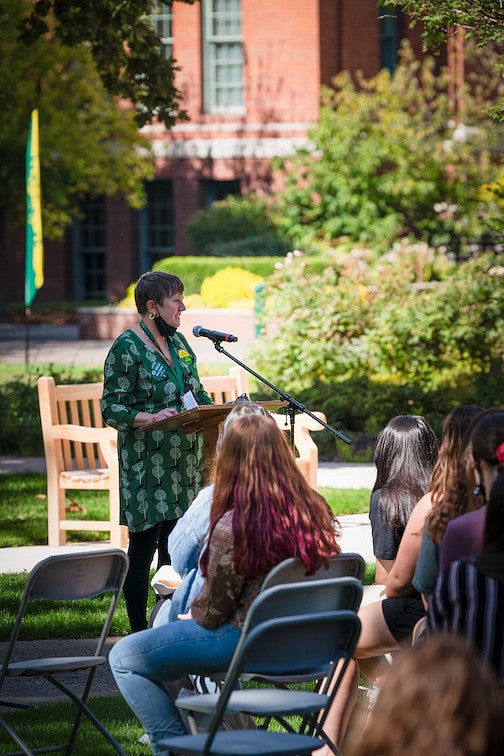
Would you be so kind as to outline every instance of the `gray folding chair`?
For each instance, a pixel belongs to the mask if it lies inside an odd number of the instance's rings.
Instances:
[[[299,562],[293,558],[286,559],[271,569],[265,578],[261,590],[277,584],[292,582],[299,582],[329,578],[342,577],[354,577],[361,581],[363,580],[366,566],[365,561],[360,554],[348,552],[335,555],[329,559],[329,568],[323,566],[310,576],[306,574],[304,566]]]
[[[255,668],[251,659],[239,675],[240,682],[260,681],[276,687],[265,696],[264,689],[241,689],[233,692],[225,712],[227,717],[242,713],[265,718],[263,729],[268,726],[271,719],[276,719],[287,729],[291,729],[284,716],[297,713],[304,717],[301,727],[305,731],[316,731],[328,742],[333,751],[337,753],[337,749],[320,730],[317,719],[321,706],[327,703],[327,690],[331,689],[331,698],[335,695],[358,638],[358,631],[356,637],[336,634],[334,640],[340,642],[334,656],[323,663],[311,664],[309,658],[311,648],[303,652],[301,659],[293,659],[291,667],[284,666],[282,674],[270,670],[267,674],[261,666]],[[242,635],[242,639],[261,623],[287,616],[336,612],[356,616],[362,597],[362,584],[354,577],[306,581],[299,583],[279,584],[263,590],[254,601],[247,616]],[[218,693],[193,696],[179,696],[176,702],[178,707],[187,711],[190,728],[193,733],[197,732],[196,715],[209,715],[215,710],[219,697]],[[295,692],[288,689],[289,684],[317,681],[316,690],[308,700],[310,705],[315,705],[315,713],[309,718],[304,693],[300,692],[298,701],[289,694]],[[313,643],[308,634],[306,642],[309,647]],[[336,674],[334,688],[330,684]],[[340,659],[344,660],[340,666],[336,665]]]
[[[87,717],[119,754],[126,756],[124,751],[87,706],[87,701],[97,669],[108,661],[102,654],[128,567],[128,556],[121,549],[106,549],[106,550],[68,554],[57,554],[41,561],[32,570],[27,579],[15,622],[0,670],[0,693],[6,679],[18,676],[43,677],[74,702],[77,709],[71,732],[66,744],[31,749],[4,717],[0,715],[0,723],[21,750],[16,754],[31,754],[63,751],[68,754],[72,752],[83,715]],[[94,654],[89,656],[37,658],[24,661],[12,661],[15,654],[16,645],[24,619],[29,617],[31,601],[42,599],[52,601],[77,601],[96,596],[109,593],[109,600],[100,636],[97,641]],[[58,677],[71,672],[83,672],[83,688],[82,695],[78,695]],[[10,703],[2,700],[4,706]]]
[[[308,673],[317,677],[327,673],[332,663],[342,659],[340,680],[355,648],[360,632],[360,622],[355,612],[336,611],[277,617],[249,625],[243,633],[227,673],[221,693],[214,695],[215,705],[211,722],[207,733],[165,739],[159,744],[175,753],[231,756],[242,753],[251,756],[269,756],[275,754],[309,754],[327,742],[335,753],[339,752],[324,735],[322,729],[325,717],[338,687],[338,679],[329,693],[274,688],[270,689],[234,690],[242,674],[253,673],[265,677],[304,679]],[[225,714],[243,712],[276,718],[283,724],[285,731],[277,732],[262,729],[220,730]],[[284,717],[292,714],[309,715],[310,728],[305,732],[297,732]],[[269,602],[268,590],[256,597],[251,613],[259,612],[262,602]],[[207,696],[195,696],[199,700]]]

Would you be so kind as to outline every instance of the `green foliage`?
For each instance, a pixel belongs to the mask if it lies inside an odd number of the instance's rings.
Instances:
[[[398,237],[406,236],[423,240],[435,247],[442,245],[458,255],[467,238],[474,238],[484,230],[479,217],[485,205],[480,190],[483,176],[491,181],[496,174],[499,158],[491,156],[490,149],[496,142],[495,125],[481,113],[491,102],[484,87],[474,84],[474,95],[466,95],[466,125],[472,127],[470,139],[458,140],[453,129],[446,89],[446,76],[436,76],[434,62],[430,57],[421,63],[415,60],[409,48],[404,45],[401,60],[393,74],[384,69],[368,80],[358,73],[355,80],[348,72],[342,72],[333,79],[333,88],[324,88],[319,122],[309,133],[314,148],[301,150],[292,158],[275,161],[287,188],[276,197],[279,228],[294,244],[303,246],[306,239],[319,238],[330,242],[346,238],[384,253]]]
[[[486,255],[470,261],[454,269],[452,276],[432,289],[421,293],[411,289],[404,291],[400,299],[384,301],[374,315],[374,327],[367,337],[367,345],[371,364],[376,366],[376,370],[404,382],[413,382],[428,389],[456,383],[458,376],[466,371],[473,375],[488,374],[504,359],[502,332],[504,325],[504,268],[497,266],[494,256]]]
[[[261,322],[263,329],[253,354],[258,371],[310,408],[325,412],[330,424],[354,438],[356,453],[366,453],[369,441],[395,414],[406,413],[424,414],[439,432],[443,417],[458,404],[472,402],[487,406],[501,404],[504,393],[504,302],[503,269],[493,255],[486,254],[460,265],[439,264],[434,253],[430,258],[423,246],[416,248],[422,259],[413,264],[415,246],[397,245],[393,252],[372,263],[360,250],[343,258],[333,255],[322,275],[311,274],[302,256],[291,256],[268,282]],[[334,456],[335,439],[327,430],[314,438],[322,455]],[[418,276],[441,279],[426,286]],[[270,398],[264,390],[259,398]]]
[[[173,59],[165,59],[159,40],[151,24],[144,17],[152,11],[152,0],[131,0],[119,3],[115,0],[45,0],[37,3],[24,3],[20,38],[28,49],[43,38],[53,45],[58,44],[77,50],[84,47],[88,48],[102,85],[110,96],[122,98],[135,104],[137,112],[136,119],[140,127],[156,119],[171,128],[178,119],[187,120],[187,115],[180,107],[182,96],[174,86],[175,67]],[[181,0],[191,5],[195,0]]]
[[[6,455],[33,456],[43,456],[43,447],[37,389],[37,382],[39,375],[53,375],[57,383],[72,383],[93,382],[103,380],[103,371],[98,368],[82,372],[77,376],[70,370],[58,371],[51,367],[46,371],[2,383],[0,394],[0,453]]]
[[[149,142],[139,134],[133,113],[118,107],[105,89],[96,71],[88,46],[82,44],[72,47],[60,44],[50,35],[45,35],[28,45],[19,40],[17,26],[25,13],[44,4],[35,5],[29,0],[3,0],[0,28],[0,46],[2,53],[0,60],[1,101],[0,116],[0,217],[9,231],[23,225],[25,213],[25,182],[23,170],[30,110],[38,106],[40,114],[40,159],[41,163],[44,235],[47,239],[61,238],[64,230],[75,218],[80,199],[87,194],[109,196],[121,192],[132,207],[139,208],[144,202],[143,182],[154,174]]]
[[[262,234],[256,234],[242,239],[238,239],[225,242],[216,242],[208,246],[208,254],[219,257],[236,256],[284,256],[290,248],[290,244],[285,240],[271,233],[264,233]]]
[[[40,418],[36,385],[32,382],[20,380],[14,380],[3,385],[0,395],[0,448],[3,454],[17,454],[25,456],[39,456],[43,454]]]
[[[198,211],[190,220],[187,225],[187,232],[193,252],[197,255],[226,255],[233,254],[226,245],[242,240],[244,245],[250,244],[256,250],[262,236],[267,239],[270,248],[278,236],[273,223],[269,216],[269,210],[265,199],[256,195],[241,197],[230,195],[225,200],[214,202],[210,209]],[[281,245],[281,239],[277,240],[276,244]]]
[[[275,264],[281,262],[282,258],[266,257],[231,257],[221,258],[217,257],[179,256],[165,258],[154,264],[153,270],[161,270],[179,276],[183,282],[186,295],[199,294],[204,280],[214,275],[223,268],[229,267],[246,269],[250,273],[265,279],[274,272]]]
[[[466,40],[471,40],[484,54],[496,50],[498,56],[494,66],[495,74],[502,79],[503,64],[501,50],[504,28],[504,4],[500,1],[482,0],[388,0],[382,4],[390,7],[398,6],[409,15],[411,28],[420,22],[425,49],[429,48],[434,49],[438,48],[454,34],[454,30],[460,27]],[[504,96],[501,87],[496,93],[491,106],[487,110],[488,114],[497,121],[504,121]]]
[[[273,274],[276,266],[282,263],[283,257],[255,257],[239,256],[235,257],[185,256],[172,256],[157,262],[153,265],[153,270],[161,270],[179,276],[184,284],[186,304],[191,307],[217,307],[199,295],[208,278],[212,278],[223,269],[227,268],[246,269],[246,272],[263,280]],[[327,255],[306,258],[306,264],[312,273],[321,273],[327,266]],[[116,304],[117,306],[135,308],[134,289],[137,282],[132,282],[128,288],[125,298]],[[228,304],[218,306],[230,306],[230,302],[236,301],[236,297],[221,291],[222,300]]]
[[[486,0],[387,0],[379,4],[383,6],[390,6],[397,5],[409,15],[412,20],[412,26],[421,21],[423,28],[423,35],[426,45],[437,46],[446,39],[449,28],[459,25],[463,28],[468,37],[475,39],[480,44],[485,44],[489,42],[501,43],[504,30],[504,5],[500,2],[490,2]]]

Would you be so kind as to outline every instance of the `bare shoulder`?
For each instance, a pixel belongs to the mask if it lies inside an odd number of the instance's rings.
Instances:
[[[432,508],[432,496],[431,492],[427,492],[417,503],[413,509],[411,515],[420,518],[424,518]]]

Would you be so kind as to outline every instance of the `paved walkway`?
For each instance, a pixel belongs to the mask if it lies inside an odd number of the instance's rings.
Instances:
[[[31,366],[42,364],[76,365],[90,367],[102,367],[113,340],[109,339],[93,339],[87,340],[79,339],[78,325],[50,326],[45,325],[15,326],[0,322],[0,360],[9,363],[26,363]],[[222,365],[224,373],[234,364],[232,359],[217,352],[211,339],[194,337],[191,330],[182,325],[180,331],[185,335],[198,358],[198,366],[213,365]],[[238,342],[223,345],[229,354],[241,360],[246,360],[247,352],[251,345],[251,340],[241,337]],[[232,332],[232,325],[228,331]]]

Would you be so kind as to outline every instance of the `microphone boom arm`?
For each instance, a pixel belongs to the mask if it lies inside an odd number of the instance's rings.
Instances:
[[[282,400],[288,402],[288,407],[285,414],[290,417],[291,427],[291,441],[293,446],[293,432],[294,420],[296,411],[304,412],[333,434],[349,446],[353,442],[349,438],[322,420],[314,414],[290,395],[284,392],[237,358],[233,355],[226,351],[220,341],[214,341],[214,347],[219,353],[223,354],[242,367],[260,381],[278,394]]]

